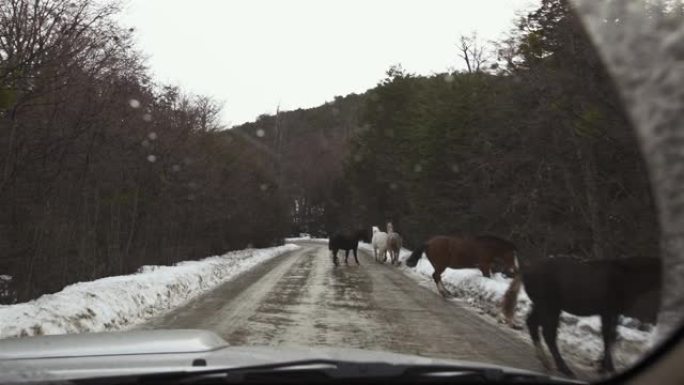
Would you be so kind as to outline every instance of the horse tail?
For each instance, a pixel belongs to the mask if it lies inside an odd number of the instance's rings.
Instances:
[[[503,313],[506,319],[507,323],[511,323],[515,308],[517,303],[518,297],[522,282],[522,274],[518,273],[513,279],[509,287],[505,293],[503,298],[502,307]]]
[[[417,264],[419,259],[421,258],[424,251],[427,247],[427,246],[428,245],[424,244],[419,247],[415,249],[411,255],[406,261],[406,265],[410,267],[415,267]]]

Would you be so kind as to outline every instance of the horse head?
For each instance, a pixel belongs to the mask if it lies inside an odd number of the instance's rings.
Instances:
[[[496,236],[488,235],[478,235],[475,238],[479,245],[484,248],[484,253],[489,256],[491,263],[491,268],[492,272],[500,272],[505,276],[510,278],[516,276],[520,270],[517,255],[517,247],[512,242]]]
[[[376,226],[372,226],[372,233],[374,234],[380,231],[378,227]]]
[[[503,254],[501,258],[502,264],[501,272],[505,277],[509,278],[513,278],[518,274],[520,269],[519,266],[517,253],[518,252],[514,249]]]

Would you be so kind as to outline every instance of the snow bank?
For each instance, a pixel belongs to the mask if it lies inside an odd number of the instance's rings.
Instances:
[[[485,278],[478,269],[447,269],[441,277],[445,286],[457,299],[465,302],[492,317],[503,325],[503,318],[500,305],[504,294],[509,287],[510,281],[498,273],[491,278]],[[559,345],[562,353],[574,362],[583,366],[597,368],[598,363],[603,354],[603,342],[601,334],[601,324],[599,316],[581,317],[562,312],[558,337]],[[614,360],[618,368],[630,365],[645,354],[652,345],[655,334],[654,328],[629,318],[621,318],[618,328],[618,340],[614,349]],[[402,264],[402,269],[405,273],[436,291],[432,278],[434,269],[424,255],[415,268],[409,268]],[[523,287],[519,296],[513,324],[513,328],[519,330],[525,338],[529,339],[524,322],[532,304]],[[411,254],[410,250],[402,249],[400,259],[403,263]]]
[[[284,246],[262,249],[250,249],[231,252],[221,256],[209,257],[199,261],[188,261],[179,263],[173,266],[143,266],[136,274],[110,277],[68,286],[58,293],[44,295],[33,301],[11,305],[0,305],[0,338],[37,335],[78,333],[116,330],[128,327],[176,307],[251,268],[272,258],[300,247],[295,245],[289,244]]]

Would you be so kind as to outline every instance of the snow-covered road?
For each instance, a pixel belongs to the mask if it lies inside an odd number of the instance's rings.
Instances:
[[[513,331],[499,326],[456,302],[446,301],[428,288],[418,285],[397,268],[378,264],[365,252],[360,255],[361,266],[352,263],[333,268],[326,245],[318,243],[301,243],[302,248],[283,257],[271,260],[190,303],[142,326],[144,328],[200,328],[215,331],[230,343],[237,345],[288,345],[350,347],[493,363],[539,371],[543,370],[530,344]]]

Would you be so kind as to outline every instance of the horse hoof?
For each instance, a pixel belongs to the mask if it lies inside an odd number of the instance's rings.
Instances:
[[[602,366],[602,367],[599,368],[598,371],[599,374],[604,375],[610,374],[614,372],[614,369],[608,368]]]
[[[571,379],[575,379],[576,377],[576,376],[573,372],[568,369],[567,371],[561,371],[565,376]]]

